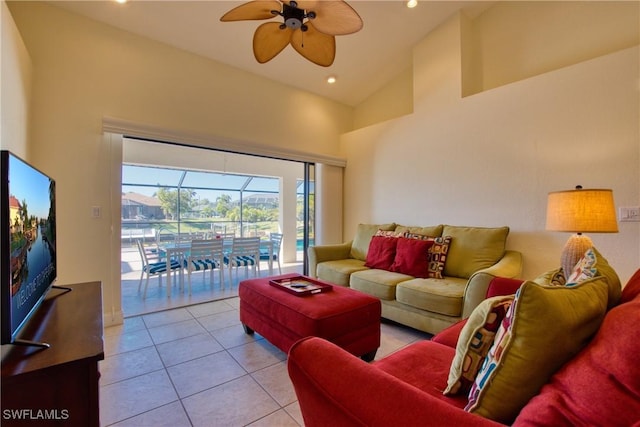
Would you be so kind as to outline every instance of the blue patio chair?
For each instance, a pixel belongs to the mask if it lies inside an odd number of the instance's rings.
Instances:
[[[189,295],[191,295],[192,286],[191,285],[191,273],[195,271],[203,271],[203,281],[204,283],[206,270],[210,270],[210,283],[213,288],[213,273],[215,269],[219,269],[219,280],[221,288],[224,289],[224,281],[222,268],[224,263],[223,246],[223,239],[197,240],[191,240],[189,255],[185,261],[185,267],[187,268],[188,276]]]
[[[272,243],[272,247],[271,251],[266,248],[260,248],[260,260],[265,260],[273,262],[273,261],[277,262],[278,266],[279,274],[283,274],[282,273],[280,261],[280,250],[283,238],[283,234],[279,233],[270,233],[270,237],[269,239]]]
[[[140,292],[143,277],[146,273],[146,280],[142,298],[145,300],[150,276],[158,276],[159,286],[162,284],[162,274],[167,272],[167,260],[161,260],[157,254],[148,253],[145,248],[141,239],[136,239],[137,246],[142,260],[142,269],[138,287],[138,292]],[[170,271],[176,271],[182,268],[181,263],[176,260],[170,260]]]
[[[228,254],[225,254],[224,261],[225,265],[229,268],[229,278],[232,287],[233,285],[232,273],[234,266],[236,269],[236,278],[238,278],[238,269],[241,267],[245,267],[245,276],[248,277],[248,268],[251,266],[256,277],[259,273],[260,245],[260,237],[237,237],[233,239],[231,250]]]

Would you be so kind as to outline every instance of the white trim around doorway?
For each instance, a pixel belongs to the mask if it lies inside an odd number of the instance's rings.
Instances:
[[[269,146],[250,142],[219,137],[200,133],[176,130],[109,117],[103,117],[102,129],[103,133],[112,133],[130,137],[188,145],[196,147],[213,149],[244,154],[250,154],[279,159],[313,163],[319,163],[332,166],[346,167],[346,159],[314,153],[309,153],[291,149]]]

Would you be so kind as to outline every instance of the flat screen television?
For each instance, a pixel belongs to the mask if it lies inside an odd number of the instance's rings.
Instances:
[[[56,187],[53,179],[6,150],[0,150],[0,157],[0,272],[1,344],[22,344],[48,346],[47,344],[18,339],[19,333],[36,311],[57,278],[56,253]]]

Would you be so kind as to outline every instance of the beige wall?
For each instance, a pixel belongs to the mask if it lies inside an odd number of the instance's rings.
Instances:
[[[338,152],[339,135],[352,128],[353,112],[351,108],[116,29],[39,2],[9,2],[9,8],[33,62],[33,114],[30,128],[34,149],[29,160],[57,180],[59,281],[63,284],[97,280],[103,281],[105,324],[120,321],[119,263],[114,254],[119,254],[119,166],[121,158],[121,139],[114,135],[101,135],[104,116],[200,135],[212,135],[211,146],[215,146],[215,137],[332,156]],[[102,217],[92,218],[93,206],[101,207]]]
[[[104,283],[105,324],[117,321],[120,314],[118,245],[121,138],[100,132],[105,115],[160,127],[333,156],[345,155],[349,161],[345,170],[343,239],[351,239],[357,223],[393,221],[409,224],[509,225],[512,231],[508,246],[525,253],[525,278],[557,265],[559,253],[569,235],[543,231],[547,192],[581,185],[612,188],[618,206],[640,205],[640,138],[638,128],[638,48],[610,47],[591,56],[525,76],[532,67],[518,70],[514,82],[461,98],[462,71],[490,73],[489,66],[468,52],[462,40],[478,40],[469,34],[496,31],[493,25],[502,26],[502,36],[493,39],[499,45],[521,27],[516,53],[530,59],[556,53],[555,43],[543,46],[533,30],[545,19],[501,9],[499,15],[483,14],[484,24],[456,17],[415,47],[412,113],[353,131],[356,114],[360,125],[395,116],[379,116],[386,97],[394,97],[393,82],[354,113],[352,109],[67,13],[43,3],[18,2],[8,4],[23,41],[12,35],[16,54],[5,51],[6,13],[2,17],[2,101],[5,106],[7,56],[14,78],[24,87],[11,95],[25,112],[31,111],[28,129],[23,122],[15,128],[20,140],[13,148],[58,181],[60,229],[59,260],[61,282],[100,280]],[[590,236],[625,280],[638,267],[640,259],[640,224],[621,222],[619,234]],[[574,32],[569,19],[553,26],[555,37]],[[335,169],[326,171],[332,182],[323,192],[342,191]],[[5,144],[7,110],[2,108],[2,148]],[[505,48],[494,69],[515,53]],[[91,218],[92,206],[102,206],[102,218]],[[470,80],[489,86],[487,75]]]
[[[355,109],[354,116],[354,129],[360,128],[404,115],[409,114],[413,111],[413,69],[409,67],[379,90],[370,96]]]
[[[569,234],[545,231],[546,196],[549,191],[572,189],[577,183],[587,188],[612,188],[617,206],[640,205],[639,63],[638,46],[617,51],[575,64],[466,97],[461,96],[461,76],[464,35],[468,33],[469,20],[456,16],[429,35],[414,49],[414,114],[345,134],[342,140],[343,154],[346,158],[344,240],[351,239],[359,222],[383,223],[393,221],[408,225],[449,224],[487,226],[509,225],[511,230],[508,246],[523,253],[525,261],[523,277],[530,278],[559,265],[559,254]],[[640,265],[640,223],[620,223],[620,233],[590,236],[625,281]],[[519,14],[501,17],[510,21],[511,28],[518,27]]]
[[[499,1],[474,21],[471,29],[476,57],[474,75],[480,76],[481,86],[479,90],[489,89],[595,58],[608,53],[637,45],[640,29],[640,3],[636,1],[551,1],[509,2]]]
[[[315,244],[318,245],[342,242],[343,230],[343,176],[344,168],[340,167],[321,164],[316,164],[315,172],[316,176],[316,190],[315,209],[316,217]]]
[[[0,56],[0,148],[11,151],[28,162],[28,127],[29,105],[31,93],[31,83],[32,65],[26,49],[5,2],[3,0],[0,4],[0,31],[1,35]]]

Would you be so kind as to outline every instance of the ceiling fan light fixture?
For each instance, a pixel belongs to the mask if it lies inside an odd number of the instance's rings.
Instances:
[[[343,0],[333,0],[329,1],[313,0],[288,1],[284,0],[253,0],[231,9],[221,17],[220,21],[225,22],[247,20],[262,20],[280,16],[284,21],[261,24],[255,31],[253,41],[254,56],[259,63],[265,63],[273,58],[289,44],[304,58],[318,65],[326,67],[331,66],[335,57],[335,36],[355,33],[361,29],[363,25],[362,20],[355,10]]]
[[[305,11],[296,7],[298,5],[294,2],[291,2],[291,6],[290,6],[283,2],[283,9],[281,14],[284,18],[284,22],[287,27],[294,30],[299,29],[303,29],[301,30],[306,31],[302,28],[306,26],[303,23],[306,18]]]

